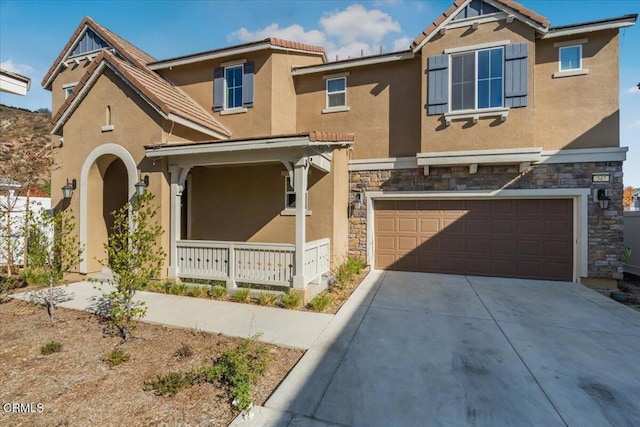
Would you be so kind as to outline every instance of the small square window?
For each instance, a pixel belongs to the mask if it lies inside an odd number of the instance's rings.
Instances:
[[[326,82],[327,97],[326,104],[327,108],[344,107],[346,106],[346,77],[341,77],[339,78],[327,79]]]
[[[292,210],[296,208],[296,195],[291,183],[289,176],[286,176],[285,181],[285,210]],[[305,194],[305,208],[308,209],[308,190]]]
[[[63,86],[63,87],[65,95],[65,99],[71,96],[74,88],[75,88],[76,84],[71,84]]]
[[[560,47],[559,51],[560,63],[560,71],[577,70],[582,69],[582,47],[583,46],[579,45],[572,46]]]

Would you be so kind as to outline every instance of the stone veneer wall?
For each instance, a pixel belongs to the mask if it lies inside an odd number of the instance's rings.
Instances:
[[[519,173],[517,165],[509,166],[479,166],[476,174],[469,174],[469,167],[456,167],[430,168],[430,175],[425,176],[422,168],[414,169],[357,171],[350,172],[350,191],[383,191],[387,192],[410,191],[448,191],[516,189],[599,188],[608,188],[611,200],[609,208],[603,211],[589,196],[588,207],[588,277],[621,279],[623,272],[623,221],[622,196],[623,192],[622,171],[622,162],[594,162],[588,163],[536,164],[524,173]],[[369,201],[365,200],[361,208],[352,210],[349,225],[349,253],[353,256],[366,256],[366,205]],[[610,172],[612,181],[605,185],[591,183],[592,174],[598,172]]]

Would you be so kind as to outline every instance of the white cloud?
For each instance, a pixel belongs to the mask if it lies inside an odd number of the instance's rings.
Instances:
[[[636,85],[629,87],[626,91],[626,93],[633,94],[640,94],[640,88]]]
[[[9,59],[0,63],[0,68],[10,72],[22,74],[29,73],[34,69],[26,64],[14,64],[13,59]]]
[[[388,14],[376,9],[369,10],[359,4],[354,4],[342,10],[326,14],[319,19],[319,29],[313,29],[307,30],[299,24],[295,24],[282,28],[277,23],[273,23],[263,28],[252,31],[243,27],[229,34],[227,38],[230,41],[250,42],[272,37],[280,38],[324,47],[328,51],[328,60],[335,60],[337,54],[340,59],[352,58],[367,55],[379,54],[381,45],[386,53],[391,50],[406,50],[412,41],[406,37],[399,38],[393,44],[392,49],[385,43],[385,37],[401,32],[400,24]],[[386,3],[394,3],[398,0],[391,0]]]
[[[401,31],[400,24],[389,15],[379,10],[368,10],[363,6],[359,4],[353,4],[342,11],[327,15],[320,19],[320,25],[328,36],[337,38],[341,44],[348,44],[356,41],[374,43],[380,43],[387,34]]]
[[[374,4],[377,6],[393,5],[403,3],[403,0],[376,0]]]
[[[625,127],[628,129],[640,129],[640,119],[632,122]]]
[[[407,50],[413,41],[414,40],[408,37],[401,37],[403,38],[396,39],[393,44],[393,51],[398,51]]]

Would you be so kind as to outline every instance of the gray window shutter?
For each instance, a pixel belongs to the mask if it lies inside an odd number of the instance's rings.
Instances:
[[[515,108],[516,107],[523,107],[527,105],[528,77],[528,43],[521,43],[517,44],[505,45],[505,107]]]
[[[428,92],[427,115],[433,115],[442,114],[448,112],[448,62],[449,64],[448,55],[437,55],[428,58]]]
[[[214,82],[213,105],[213,111],[220,111],[224,109],[224,86],[224,67],[217,67],[214,71]]]
[[[243,107],[253,107],[254,103],[254,62],[245,62],[243,69],[243,78],[242,99],[242,103]]]

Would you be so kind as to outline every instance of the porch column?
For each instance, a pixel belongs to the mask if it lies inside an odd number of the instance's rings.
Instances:
[[[294,166],[294,188],[296,199],[296,210],[295,219],[296,223],[295,230],[295,268],[293,280],[293,287],[302,289],[306,285],[304,276],[306,233],[306,213],[307,209],[306,202],[306,194],[308,183],[308,175],[309,163],[307,157],[303,157],[296,162]]]
[[[169,265],[167,274],[168,278],[177,278],[179,273],[177,253],[177,241],[181,239],[181,199],[185,181],[189,168],[174,166],[170,166],[169,170],[171,182],[170,187],[170,250]]]

